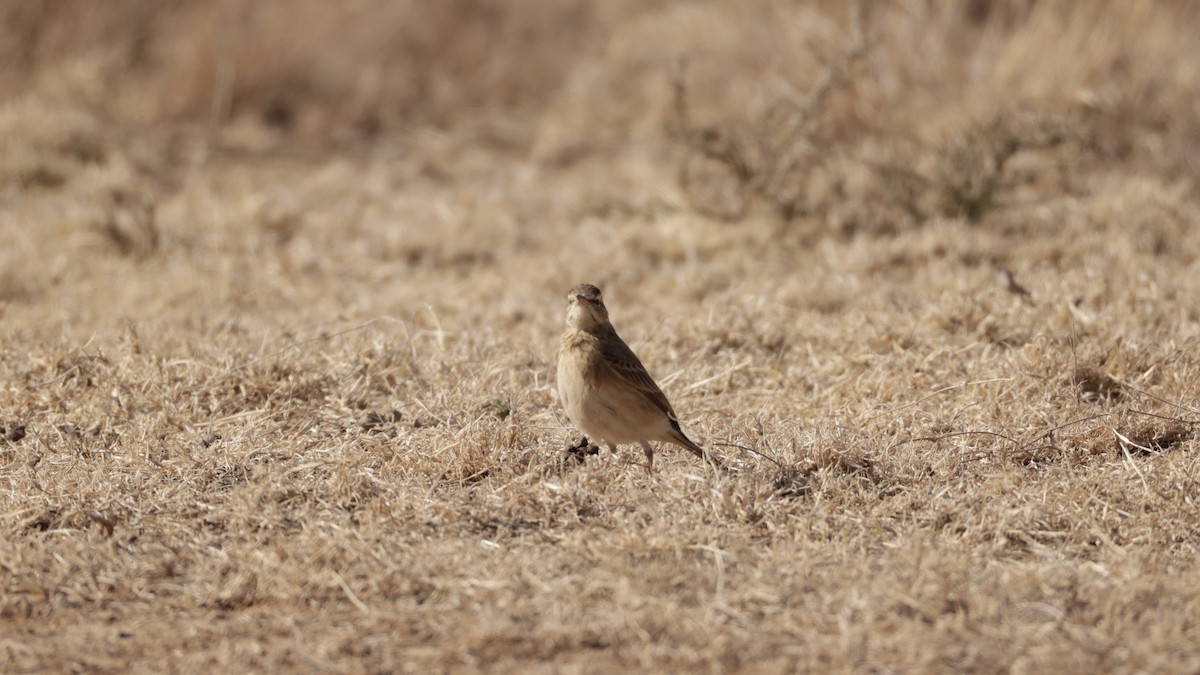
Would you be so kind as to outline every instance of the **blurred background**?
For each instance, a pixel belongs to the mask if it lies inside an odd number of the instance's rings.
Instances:
[[[1132,176],[1151,177],[1157,202],[1194,202],[1200,152],[1200,42],[1192,38],[1200,7],[1190,2],[905,1],[888,3],[790,2],[507,0],[202,1],[198,0],[2,1],[0,54],[0,230],[16,243],[0,256],[0,298],[28,300],[86,274],[97,250],[133,261],[143,282],[180,263],[201,282],[229,277],[217,260],[276,261],[274,287],[303,285],[297,270],[326,276],[368,264],[455,272],[437,281],[449,299],[454,281],[482,272],[529,284],[529,300],[559,285],[565,269],[597,281],[671,279],[723,288],[748,275],[735,255],[792,269],[817,239],[918,232],[938,222],[982,223],[1007,240],[975,258],[998,266],[1020,261],[1007,247],[1060,231],[1055,217],[1032,227],[1020,208],[1108,192]],[[1171,248],[1183,231],[1178,217],[1150,225],[1145,246]],[[540,264],[505,269],[506,253],[532,255]],[[605,247],[579,235],[598,223]],[[607,269],[614,255],[633,261],[621,270]],[[726,224],[755,223],[734,237]]]
[[[803,98],[823,72],[854,47],[854,4],[844,1],[735,3],[712,1],[451,0],[435,3],[406,0],[267,0],[262,2],[184,0],[38,1],[5,0],[0,6],[5,38],[0,45],[0,93],[8,102],[31,96],[53,106],[85,109],[111,124],[142,126],[178,123],[260,126],[298,140],[358,141],[425,127],[447,130],[485,118],[492,120],[491,140],[524,151],[540,142],[560,154],[658,133],[672,107],[670,81],[682,72],[695,114],[721,120],[750,119],[780,99]],[[1188,2],[1053,2],[976,0],[947,4],[912,0],[885,4],[863,3],[859,27],[867,41],[858,70],[825,115],[844,132],[935,129],[947,119],[990,113],[1001,107],[1063,113],[1080,107],[1103,114],[1115,123],[1130,119],[1181,134],[1194,126],[1195,48],[1188,36],[1198,13]],[[1112,138],[1114,148],[1129,139]]]

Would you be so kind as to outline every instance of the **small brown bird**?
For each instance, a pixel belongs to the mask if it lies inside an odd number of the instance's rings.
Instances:
[[[567,293],[566,331],[562,335],[558,357],[557,378],[559,397],[569,417],[588,437],[606,444],[612,454],[618,444],[638,442],[646,454],[648,471],[652,471],[653,450],[648,441],[670,442],[685,448],[700,458],[720,468],[721,462],[693,442],[682,431],[672,406],[635,354],[619,336],[611,324],[599,288],[590,284],[579,284]]]

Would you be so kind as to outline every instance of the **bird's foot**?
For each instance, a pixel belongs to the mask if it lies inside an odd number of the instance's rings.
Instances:
[[[578,462],[583,463],[588,455],[598,455],[600,451],[599,447],[594,444],[590,443],[587,437],[583,435],[575,444],[564,449],[564,451],[574,457]]]

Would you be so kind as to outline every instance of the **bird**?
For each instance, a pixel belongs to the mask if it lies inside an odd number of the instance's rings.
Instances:
[[[682,430],[676,414],[669,401],[638,358],[613,327],[599,287],[583,282],[567,292],[566,329],[561,337],[557,365],[557,384],[560,401],[572,422],[588,436],[607,445],[611,457],[619,444],[638,443],[645,452],[647,473],[653,473],[653,450],[649,441],[667,442],[677,445],[718,468],[723,468],[720,460],[689,439]]]

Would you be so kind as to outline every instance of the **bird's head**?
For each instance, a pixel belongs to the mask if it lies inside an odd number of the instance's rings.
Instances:
[[[594,285],[585,283],[574,286],[567,294],[568,306],[566,318],[568,326],[582,331],[609,322],[608,313],[603,301],[600,289]]]

